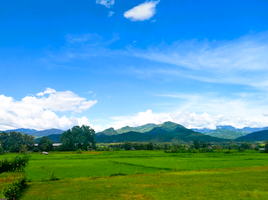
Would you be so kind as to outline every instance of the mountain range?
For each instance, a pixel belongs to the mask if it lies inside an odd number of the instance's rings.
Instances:
[[[202,129],[192,129],[192,130],[203,133],[207,135],[228,139],[236,139],[238,138],[254,132],[265,130],[268,130],[268,127],[258,128],[245,127],[241,129],[236,128],[232,126],[228,126],[228,125],[226,126],[217,126],[216,129],[210,129],[206,128]]]
[[[202,134],[203,133],[196,132],[190,129],[185,128],[185,127],[175,123],[171,122],[167,122],[158,125],[154,124],[147,124],[142,126],[136,127],[131,127],[127,126],[117,130],[110,128],[96,134],[96,138],[97,142],[102,143],[115,143],[128,141],[133,142],[147,142],[151,141],[158,142],[170,142],[175,141],[188,142],[192,141],[196,139],[201,140],[207,142],[220,142],[229,141],[224,139]]]
[[[264,130],[260,131],[254,132],[238,138],[235,140],[240,141],[268,141],[268,130]]]
[[[240,131],[250,133],[264,130],[268,130],[268,127],[257,128],[245,127],[240,129],[229,125],[222,125],[220,126],[216,126],[216,129],[210,129],[206,128],[198,129],[192,129],[192,130],[203,133],[208,133],[215,130],[221,129],[225,129],[235,131]]]
[[[97,142],[106,143],[111,143],[129,141],[140,141],[149,142],[147,141],[164,142],[178,141],[187,142],[191,141],[195,139],[201,140],[207,142],[217,142],[228,141],[228,139],[239,141],[259,141],[268,140],[268,127],[260,128],[253,128],[247,127],[240,129],[238,129],[232,126],[217,126],[215,130],[206,128],[202,129],[188,129],[181,125],[171,122],[166,122],[162,124],[156,124],[150,123],[142,126],[134,127],[126,126],[116,130],[113,128],[109,128],[101,132],[96,133],[96,138]],[[6,132],[14,131],[35,136],[37,143],[40,139],[37,138],[44,136],[48,136],[53,142],[59,142],[60,135],[65,131],[58,129],[49,129],[41,131],[38,131],[34,129],[29,129],[19,128],[21,129],[6,130]]]
[[[47,136],[53,134],[61,134],[65,131],[58,129],[49,129],[41,131],[38,131],[34,129],[30,129],[20,128],[21,129],[5,130],[5,132],[10,132],[14,131],[16,132],[20,132],[24,134],[27,134],[37,137]],[[0,131],[0,132],[4,132],[2,131]]]

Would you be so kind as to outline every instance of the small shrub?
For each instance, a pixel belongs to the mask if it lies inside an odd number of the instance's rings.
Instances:
[[[7,199],[8,200],[14,200],[18,199],[19,195],[20,197],[21,191],[26,185],[26,177],[24,174],[24,176],[18,179],[12,183],[7,185],[3,188],[3,194]]]
[[[176,172],[178,171],[182,171],[177,167],[176,167],[172,170]]]
[[[140,170],[135,173],[136,174],[141,174],[145,173],[141,170]]]
[[[81,149],[77,149],[76,153],[78,154],[82,154],[82,150]]]
[[[55,175],[55,172],[52,172],[51,177],[50,175],[49,181],[56,181],[61,179]]]
[[[34,147],[33,152],[39,152],[39,149],[36,147]]]

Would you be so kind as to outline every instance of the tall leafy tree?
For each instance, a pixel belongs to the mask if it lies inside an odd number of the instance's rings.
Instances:
[[[30,135],[26,134],[24,134],[23,137],[23,144],[26,145],[28,151],[29,150],[33,150],[34,148],[34,137]]]
[[[0,142],[3,149],[4,150],[6,151],[9,150],[9,143],[8,145],[9,141],[9,134],[6,132],[1,132],[0,135]]]
[[[13,131],[9,133],[9,139],[8,144],[10,153],[11,152],[19,152],[23,144],[23,137],[22,133]]]
[[[90,148],[95,148],[96,146],[95,135],[95,131],[91,128],[88,126],[82,125],[81,127],[79,126],[74,126],[70,131],[70,129],[66,131],[61,135],[60,139],[62,143],[62,149],[67,150],[75,150],[80,149],[87,150]]]
[[[42,151],[52,151],[53,149],[53,144],[51,140],[47,137],[42,137],[39,142],[38,144],[38,148]]]

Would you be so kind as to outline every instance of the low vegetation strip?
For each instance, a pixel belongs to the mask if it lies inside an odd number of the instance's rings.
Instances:
[[[159,167],[147,166],[139,164],[135,164],[123,162],[109,161],[112,163],[123,165],[135,166],[139,167],[148,168],[160,170],[172,170],[169,168]]]
[[[119,176],[107,177],[96,179],[80,178],[50,182],[40,182],[30,183],[29,187],[23,191],[21,200],[48,199],[65,199],[63,200],[74,199],[78,200],[87,199],[221,199],[225,200],[240,199],[268,199],[268,193],[267,189],[268,185],[268,166],[261,167],[248,167],[229,169],[183,172],[171,172],[152,174],[146,174],[126,176]]]

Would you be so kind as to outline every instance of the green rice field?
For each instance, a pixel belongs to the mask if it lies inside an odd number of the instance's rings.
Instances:
[[[160,151],[115,151],[113,152],[83,152],[81,155],[74,152],[54,152],[47,155],[42,155],[38,153],[30,154],[30,161],[25,170],[29,181],[28,186],[22,193],[21,199],[52,199],[143,199],[268,199],[268,154],[262,153],[255,151],[227,153],[177,153],[173,154]],[[16,154],[0,155],[1,159],[7,156],[9,157],[16,156]]]

